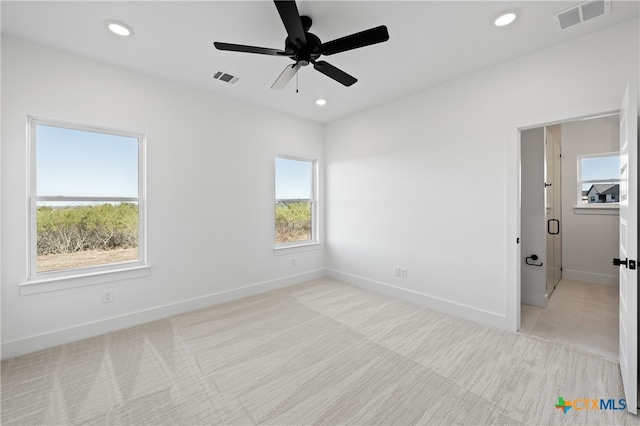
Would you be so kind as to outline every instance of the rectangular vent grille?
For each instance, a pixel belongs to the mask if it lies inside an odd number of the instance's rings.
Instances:
[[[581,9],[582,10],[583,18],[585,21],[601,15],[605,14],[605,1],[590,1],[583,5]]]
[[[580,17],[579,8],[575,8],[558,15],[559,25],[560,23],[560,29],[565,29],[571,26],[578,24],[582,22]]]
[[[573,26],[602,15],[610,13],[611,9],[611,0],[589,0],[582,3],[580,3],[570,8],[553,15],[553,20],[556,27],[557,31],[561,31]]]
[[[221,71],[219,71],[214,74],[213,78],[230,84],[234,84],[240,79],[237,77]]]

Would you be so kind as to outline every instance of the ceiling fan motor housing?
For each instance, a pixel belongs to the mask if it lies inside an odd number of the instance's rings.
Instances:
[[[311,26],[312,21],[310,17],[306,16],[300,16],[305,33],[306,43],[303,44],[300,39],[293,40],[288,36],[285,40],[285,53],[293,52],[289,57],[301,66],[305,66],[321,57],[320,48],[322,44],[320,39],[314,34],[308,32]]]

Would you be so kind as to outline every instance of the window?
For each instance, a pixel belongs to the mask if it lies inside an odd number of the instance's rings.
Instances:
[[[275,242],[277,246],[287,246],[313,242],[317,240],[316,236],[315,221],[316,211],[314,174],[315,176],[315,161],[309,160],[277,157],[275,161]]]
[[[588,155],[578,156],[578,205],[591,205],[619,203],[619,152]]]
[[[75,276],[88,272],[119,270],[145,262],[144,227],[144,135],[128,132],[107,130],[30,118],[30,160],[31,164],[30,187],[30,279],[53,278]]]

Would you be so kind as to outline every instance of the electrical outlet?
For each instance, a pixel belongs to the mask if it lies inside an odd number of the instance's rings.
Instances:
[[[102,296],[102,303],[109,303],[113,302],[113,290],[109,289],[111,290],[104,290]]]
[[[395,273],[395,277],[403,278],[407,278],[408,274],[407,269],[403,267],[394,267]]]

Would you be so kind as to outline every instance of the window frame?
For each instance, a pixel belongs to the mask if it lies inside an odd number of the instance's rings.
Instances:
[[[276,198],[276,190],[277,170],[276,163],[278,159],[290,160],[311,163],[311,179],[310,198],[308,201],[311,205],[311,239],[302,241],[296,241],[281,243],[276,243],[275,212],[275,208],[272,210],[273,214],[273,218],[272,222],[274,226],[273,231],[274,251],[276,253],[293,249],[301,249],[312,247],[320,244],[319,238],[318,204],[318,161],[317,159],[286,155],[276,155],[274,159],[274,177],[273,181],[274,185],[273,195],[274,199],[274,206],[280,201],[286,199],[280,199]]]
[[[146,135],[142,133],[109,128],[98,126],[74,123],[29,116],[27,117],[29,158],[28,165],[29,169],[28,176],[29,180],[27,197],[29,206],[28,213],[29,222],[28,229],[28,272],[26,284],[54,282],[69,279],[88,277],[94,277],[105,274],[120,273],[124,271],[147,268],[146,225]],[[93,266],[87,266],[64,270],[37,272],[37,208],[40,201],[97,202],[135,202],[138,206],[138,260],[134,261],[113,263]],[[133,138],[138,140],[138,197],[65,196],[37,196],[37,126],[44,126]],[[91,279],[91,284],[97,280]]]
[[[606,203],[591,202],[583,203],[582,186],[584,184],[594,184],[603,183],[603,179],[582,180],[582,160],[585,159],[604,158],[609,157],[619,157],[620,155],[619,151],[608,152],[600,153],[577,155],[577,195],[576,208],[619,208],[619,201]],[[620,184],[620,177],[607,180],[608,181]]]

